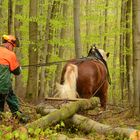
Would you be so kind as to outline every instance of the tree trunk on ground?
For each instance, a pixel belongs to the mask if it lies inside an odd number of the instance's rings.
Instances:
[[[33,122],[26,125],[25,126],[27,129],[31,127],[34,128],[38,128],[36,127],[44,129],[49,126],[53,124],[55,124],[60,121],[62,120],[66,120],[67,118],[71,117],[77,112],[81,110],[92,109],[96,107],[97,107],[97,100],[96,102],[94,98],[90,98],[92,99],[87,100],[89,99],[86,100],[74,102],[68,104],[60,108],[60,109],[53,112],[48,115],[41,118]]]
[[[127,128],[123,128],[117,127],[115,128],[108,125],[105,125],[97,122],[86,117],[79,115],[74,115],[70,120],[70,122],[74,124],[83,132],[89,133],[90,132],[95,131],[101,134],[107,135],[108,134],[118,134],[126,137],[131,139],[132,140],[139,140],[140,138],[140,131],[139,131],[135,129]]]
[[[140,140],[137,138],[140,138],[140,133],[138,130],[133,129],[129,128],[125,128],[117,127],[115,128],[111,126],[102,124],[88,118],[80,115],[75,114],[75,115],[68,120],[65,121],[66,125],[69,124],[67,125],[73,124],[80,130],[85,133],[91,133],[92,131],[94,132],[96,131],[97,133],[106,135],[109,134],[116,134],[129,138],[133,140]],[[37,113],[38,113],[44,116],[45,115],[46,115],[58,109],[53,108],[55,107],[48,105],[50,106],[43,104],[41,104],[37,106]],[[137,137],[138,135],[139,137]]]
[[[42,103],[44,104],[41,104],[37,105],[36,111],[39,115],[40,113],[42,117],[43,116],[47,115],[52,112],[58,109],[54,108],[55,107],[47,104]]]

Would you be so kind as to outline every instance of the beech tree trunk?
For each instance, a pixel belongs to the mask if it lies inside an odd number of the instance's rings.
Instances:
[[[127,50],[126,59],[126,72],[127,82],[128,98],[128,102],[131,103],[132,103],[133,91],[132,75],[133,71],[132,73],[132,55],[131,40],[131,31],[129,31],[131,28],[131,19],[132,21],[131,16],[131,5],[132,1],[130,0],[127,1],[126,18],[126,28],[128,31],[126,33],[126,52]]]
[[[13,4],[12,0],[8,0],[8,34],[13,34],[13,29],[12,31],[13,27],[13,19],[12,21],[13,17]]]
[[[139,73],[140,69],[140,0],[133,0],[132,2],[133,12],[132,10],[133,14],[132,26],[133,32],[132,30],[133,36],[133,70],[134,72],[133,71],[134,83],[134,98],[133,103],[135,107],[134,113],[138,116],[140,115],[140,71]]]
[[[62,6],[62,14],[65,21],[67,21],[68,6],[67,1],[68,0],[65,0],[65,1]],[[58,82],[59,82],[61,77],[60,76],[62,75],[60,75],[62,68],[62,67],[63,66],[61,62],[60,64],[58,64],[56,71],[55,81]],[[60,47],[59,45],[59,58],[62,59],[64,58],[64,51],[66,46],[65,45],[61,45]],[[65,26],[61,29],[60,36],[61,40],[65,40],[67,35],[66,33],[67,31]],[[66,23],[65,24],[66,26]]]
[[[29,39],[31,43],[30,42],[29,49],[29,65],[36,65],[38,62],[38,53],[37,40],[37,36],[38,26],[36,21],[32,20],[29,23]],[[29,101],[33,101],[31,100],[35,101],[37,99],[38,93],[38,71],[37,67],[29,67],[28,76],[27,86],[26,99]],[[30,19],[35,18],[36,18],[37,14],[37,7],[38,1],[36,0],[30,0],[30,9],[29,13]]]
[[[88,54],[90,47],[89,39],[90,37],[90,19],[89,21],[86,17],[86,50],[87,54]],[[86,0],[86,16],[89,17],[90,16],[90,12],[89,8],[90,4],[90,0]]]
[[[114,71],[112,73],[112,80],[113,78],[112,83],[112,93],[111,91],[112,96],[112,100],[113,104],[116,104],[117,92],[118,89],[117,84],[117,75],[115,71],[117,67],[117,63],[118,53],[118,48],[119,44],[118,39],[119,41],[118,33],[115,33],[114,40],[114,49],[112,62],[113,64],[113,69]],[[119,25],[118,22],[119,22],[118,9],[119,2],[117,1],[113,4],[117,7],[114,9],[116,13],[116,18],[114,20],[114,24],[118,30],[119,27],[117,26]]]
[[[104,31],[105,29],[104,33],[105,31],[104,42],[103,48],[106,52],[107,42],[107,34],[108,30],[107,32],[108,28],[108,22],[107,24],[108,13],[108,0],[105,0],[105,18],[104,29],[105,27]]]
[[[120,81],[121,95],[122,103],[124,99],[124,94],[125,84],[126,80],[125,82],[125,70],[124,72],[125,68],[125,60],[124,62],[125,58],[124,50],[125,48],[125,35],[126,35],[124,31],[122,30],[124,30],[126,26],[125,27],[126,17],[125,19],[126,15],[125,17],[126,13],[126,4],[125,0],[122,0],[121,8],[121,12],[120,27],[123,32],[120,34]]]
[[[69,120],[73,123],[80,129],[81,129],[83,133],[84,132],[88,133],[94,131],[98,132],[98,133],[107,135],[108,134],[118,134],[128,138],[132,140],[139,140],[140,138],[140,131],[139,131],[135,129],[129,128],[125,128],[117,127],[115,128],[111,126],[99,123],[86,117],[79,115],[75,115]]]
[[[140,136],[140,131],[139,131],[135,129],[128,128],[114,127],[107,125],[99,123],[93,120],[86,117],[80,115],[74,114],[71,118],[65,121],[66,125],[69,124],[67,125],[73,124],[80,130],[85,133],[91,133],[96,131],[97,133],[106,135],[113,134],[117,134],[124,137],[130,138],[132,140],[139,140]],[[37,112],[43,116],[48,114],[56,110],[58,110],[53,107],[54,106],[49,105],[41,104],[37,106]]]
[[[15,92],[18,96],[23,97],[24,97],[25,93],[23,89],[25,88],[22,80],[23,76],[21,73],[20,75],[15,77]],[[14,26],[15,36],[18,37],[19,41],[22,42],[20,41],[22,37],[22,33],[21,33],[20,29],[22,25],[22,21],[21,21],[15,17],[14,20]],[[16,0],[15,11],[15,15],[19,16],[17,15],[20,15],[21,16],[23,12],[23,5],[17,3],[17,2]],[[16,55],[18,59],[18,60],[20,63],[23,55],[22,54],[22,49],[20,46],[18,49],[16,46]],[[21,0],[18,0],[18,2],[20,1],[21,3]],[[19,45],[21,46],[21,44]]]
[[[54,0],[49,2],[52,2],[51,5],[48,5],[48,12],[50,12],[48,16],[49,16],[48,19],[49,19],[48,24],[47,26],[46,24],[46,28],[48,28],[48,36],[46,32],[46,38],[45,40],[47,41],[45,41],[47,49],[46,56],[46,63],[50,62],[51,54],[52,56],[54,46],[50,43],[51,39],[52,41],[54,36],[54,31],[55,31],[53,27],[52,26],[51,20],[55,19],[57,16],[57,12],[58,12],[61,5],[60,0]],[[47,68],[46,69],[45,75],[47,75],[47,79],[45,85],[45,92],[48,94],[45,96],[50,96],[52,92],[53,84],[52,84],[54,79],[53,75],[50,74],[50,70],[51,69]],[[51,12],[50,10],[49,8],[51,8]],[[51,79],[49,78],[50,76],[51,78]]]
[[[2,4],[3,6],[3,0],[0,0],[0,18],[2,22],[4,20],[2,20],[4,16],[3,13]],[[1,33],[0,31],[1,34],[3,31],[3,24],[0,24]],[[2,38],[0,36],[0,42],[2,42]]]
[[[80,58],[82,54],[81,40],[80,35],[80,0],[73,0],[73,4],[74,10],[73,9],[74,15],[74,34],[75,48],[76,58]]]

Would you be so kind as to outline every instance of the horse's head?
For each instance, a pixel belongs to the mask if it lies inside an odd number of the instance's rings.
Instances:
[[[106,62],[108,57],[109,57],[109,53],[107,53],[102,49],[97,49],[96,46],[92,46],[90,50],[89,51],[88,56],[93,57],[97,57],[95,58],[102,60],[103,58]]]

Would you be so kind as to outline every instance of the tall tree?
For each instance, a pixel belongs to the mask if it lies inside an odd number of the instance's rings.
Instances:
[[[65,0],[64,1],[62,7],[63,20],[66,22],[64,24],[66,25],[67,15],[68,7],[68,3],[67,2],[69,1]],[[60,32],[60,38],[63,42],[65,40],[66,36],[66,27],[67,26],[63,26]],[[60,75],[62,67],[62,63],[58,65],[56,71],[56,76],[55,81],[59,81],[60,79]],[[66,46],[63,45],[61,46],[59,46],[59,56],[62,60],[64,56],[63,57],[64,54],[64,49],[65,51],[64,47]]]
[[[121,30],[120,37],[120,83],[121,91],[122,101],[124,100],[124,96],[125,82],[125,67],[124,69],[125,65],[125,51],[124,53],[125,47],[125,34],[124,30],[126,26],[125,27],[126,19],[126,1],[124,0],[122,0],[121,9],[121,15],[120,26]]]
[[[51,11],[50,15],[50,19],[48,25],[45,26],[48,27],[48,36],[45,37],[48,37],[46,41],[48,43],[46,44],[47,48],[46,63],[50,61],[51,55],[52,55],[54,46],[51,44],[51,40],[52,42],[54,37],[55,31],[55,29],[53,27],[52,20],[54,20],[57,16],[59,9],[61,3],[60,2],[62,1],[58,0],[53,0],[55,1],[52,1]],[[50,71],[49,68],[47,68],[46,73],[48,79],[47,79],[46,83],[46,87],[47,87],[45,91],[46,93],[47,91],[48,95],[52,92],[51,89],[52,87],[53,89],[53,86],[52,81],[54,80],[54,76],[51,76],[51,79],[49,79],[49,75]]]
[[[138,115],[140,114],[140,71],[139,73],[140,69],[140,0],[133,0],[132,3],[132,12],[133,14],[132,19],[133,39],[133,61],[134,77],[134,104],[135,108],[134,113]]]
[[[1,0],[0,3],[0,18],[2,22],[3,17],[3,13],[2,10],[3,12],[2,7],[3,0]],[[3,26],[1,23],[0,26],[1,30]],[[1,38],[0,36],[0,43],[2,39]],[[2,33],[4,31],[2,30],[0,33]]]
[[[114,40],[114,45],[113,60],[112,58],[113,62],[113,67],[112,80],[113,78],[112,85],[112,93],[111,91],[112,95],[112,100],[113,104],[116,104],[117,90],[118,89],[117,86],[117,76],[116,72],[115,72],[117,68],[117,64],[118,50],[118,43],[119,45],[118,38],[118,33],[115,33]],[[116,29],[120,28],[117,26],[119,26],[118,21],[119,21],[118,8],[119,3],[118,0],[116,0],[114,4],[115,6],[115,14],[116,12],[115,18],[115,22],[114,20],[115,24],[114,22],[115,28]]]
[[[3,0],[0,0],[0,18],[3,18],[2,10],[2,6]]]
[[[44,36],[45,36],[44,44],[41,49],[40,62],[42,63],[46,63],[46,58],[48,45],[49,31],[49,27],[51,26],[49,26],[51,11],[51,2],[48,2],[48,7],[46,17],[46,24]],[[45,94],[46,84],[46,75],[45,77],[46,73],[45,75],[46,71],[46,67],[41,67],[40,75],[39,79],[40,77],[39,81],[40,79],[39,88],[39,99],[40,99],[44,98]],[[44,1],[41,0],[40,2],[43,4]]]
[[[73,9],[74,15],[74,34],[75,48],[76,58],[80,58],[82,54],[81,40],[80,35],[80,0],[73,0],[73,7],[74,11]]]
[[[36,65],[38,62],[38,56],[37,39],[37,34],[38,28],[36,20],[35,20],[37,16],[37,10],[38,0],[30,0],[30,8],[29,15],[30,19],[29,26],[29,38],[30,42],[29,49],[29,65]],[[29,67],[28,77],[27,88],[26,98],[29,100],[33,100],[35,101],[38,94],[38,86],[37,82],[38,80],[38,76],[37,67]]]
[[[107,23],[108,9],[108,0],[105,0],[105,21],[104,25],[105,27],[104,26],[105,30],[104,43],[103,48],[106,52],[107,40],[107,31],[108,27]]]
[[[55,18],[56,16],[56,12],[58,9],[60,2],[60,0],[54,0],[52,6],[50,15],[50,19],[48,25],[45,27],[48,27],[48,37],[46,41],[47,41],[48,46],[47,47],[47,51],[46,62],[49,62],[50,61],[51,53],[52,55],[53,45],[50,43],[48,42],[53,39],[53,28],[51,24],[51,20]]]
[[[131,40],[131,28],[132,30],[131,25],[131,0],[129,0],[127,1],[126,12],[126,30],[127,28],[126,37],[126,72],[127,82],[128,98],[129,103],[133,103],[131,102],[132,100],[132,92],[133,88],[132,84],[133,86],[132,81],[132,55],[131,51],[132,53]]]
[[[16,76],[15,81],[15,90],[16,94],[20,96],[21,98],[23,95],[22,90],[23,92],[23,87],[22,74],[18,75],[20,76]],[[22,37],[21,34],[22,34],[20,30],[20,28],[22,24],[21,20],[17,18],[16,17],[16,16],[15,17],[14,22],[14,26],[15,36],[18,37],[19,41],[20,41]],[[18,17],[18,15],[22,15],[23,11],[23,5],[18,3],[22,1],[20,0],[16,1],[18,0],[16,0],[15,11],[15,15],[17,15]],[[21,62],[22,57],[22,53],[21,46],[18,48],[16,48],[16,54],[18,58],[19,62]]]
[[[13,30],[13,1],[12,0],[8,0],[8,34],[12,34],[13,33],[12,28]]]
[[[86,36],[87,40],[86,38],[87,42],[86,40],[87,54],[89,50],[89,41],[88,41],[90,29],[90,20],[89,22],[88,18],[90,15],[89,7],[90,5],[90,0],[86,0],[86,18],[87,16],[86,21]]]
[[[52,40],[53,40],[53,28],[51,24],[51,20],[53,20],[56,16],[56,12],[59,6],[60,2],[59,0],[52,0],[54,1],[49,1],[48,4],[48,6],[46,20],[46,25],[45,29],[46,27],[45,34],[45,39],[43,49],[42,47],[43,52],[41,56],[41,62],[46,63],[48,63],[50,60],[52,53],[53,49],[53,45],[49,42]],[[40,87],[39,98],[41,98],[45,96],[45,93],[49,93],[49,88],[48,88],[50,83],[49,83],[50,81],[46,78],[49,77],[49,69],[45,68],[42,67],[41,70],[40,76],[41,74]]]

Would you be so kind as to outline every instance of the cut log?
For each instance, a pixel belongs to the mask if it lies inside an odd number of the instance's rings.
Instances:
[[[128,128],[124,128],[118,127],[115,128],[111,126],[99,123],[95,121],[80,115],[75,114],[74,116],[69,119],[70,120],[65,122],[69,124],[74,124],[77,128],[83,132],[87,133],[91,133],[93,131],[95,132],[96,130],[97,133],[107,135],[112,134],[116,134],[121,135],[125,137],[130,138],[130,140],[140,140],[140,131],[135,129]],[[42,114],[40,115],[45,115],[55,110],[56,109],[52,107],[52,106],[48,108],[48,107],[44,105],[45,106],[40,105],[39,107],[38,105],[38,113]]]
[[[78,128],[84,132],[88,133],[94,131],[95,133],[95,131],[101,134],[107,135],[108,134],[118,134],[124,136],[128,138],[130,138],[130,140],[140,140],[140,131],[135,129],[129,128],[125,128],[117,127],[115,128],[111,126],[103,124],[100,123],[95,121],[83,116],[79,115],[74,115],[70,120],[71,123],[75,124]]]
[[[52,112],[46,116],[43,117],[31,123],[29,123],[26,125],[25,126],[27,129],[31,127],[36,128],[40,128],[44,129],[48,127],[50,125],[55,124],[60,121],[63,120],[67,119],[67,118],[71,117],[77,112],[81,110],[91,109],[95,109],[93,108],[97,107],[98,102],[93,99],[95,98],[91,98],[91,99],[76,101],[77,102],[72,102],[63,106],[58,110],[56,110]]]
[[[46,103],[42,103],[36,106],[36,111],[39,115],[40,113],[42,117],[43,116],[47,115],[52,112],[58,109],[56,109],[56,108],[51,105],[45,104]]]

